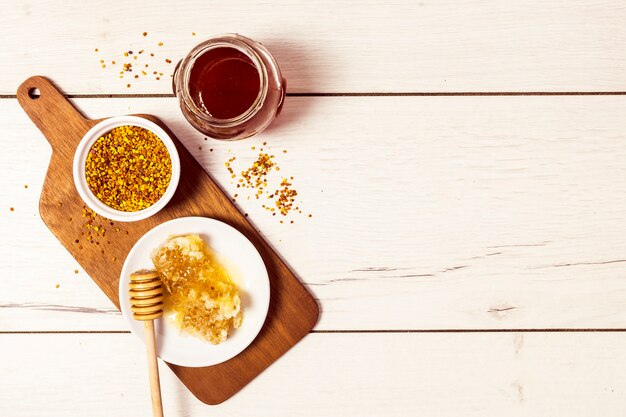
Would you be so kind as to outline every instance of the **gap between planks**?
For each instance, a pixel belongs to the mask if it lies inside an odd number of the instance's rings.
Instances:
[[[626,328],[548,328],[544,329],[534,328],[522,328],[518,329],[426,329],[422,330],[416,329],[385,329],[363,330],[314,330],[309,333],[313,334],[396,334],[419,333],[520,333],[621,333],[626,332]],[[130,331],[119,330],[105,331],[94,331],[84,330],[82,331],[0,331],[0,335],[17,334],[27,335],[34,334],[130,334]]]
[[[422,97],[485,96],[619,96],[626,95],[626,91],[537,91],[527,91],[525,92],[354,92],[332,93],[287,93],[287,97],[405,97],[409,96]],[[64,96],[71,99],[78,98],[175,98],[174,94],[69,94]],[[0,99],[16,99],[16,95],[5,95],[0,95]]]

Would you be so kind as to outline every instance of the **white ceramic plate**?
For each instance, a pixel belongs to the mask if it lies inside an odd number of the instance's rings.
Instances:
[[[268,274],[262,259],[257,250],[247,238],[238,231],[225,223],[213,219],[200,217],[188,217],[171,220],[155,227],[138,240],[127,256],[121,272],[119,290],[121,311],[131,327],[131,331],[143,340],[143,323],[133,319],[129,304],[128,291],[128,281],[131,273],[142,268],[153,268],[150,256],[151,252],[168,238],[173,235],[196,233],[200,235],[222,261],[239,287],[243,313],[243,320],[240,329],[233,329],[226,341],[218,345],[213,345],[196,337],[183,333],[165,316],[155,321],[157,344],[157,353],[164,361],[183,366],[195,367],[215,365],[234,357],[250,345],[263,326],[269,308],[270,290]]]

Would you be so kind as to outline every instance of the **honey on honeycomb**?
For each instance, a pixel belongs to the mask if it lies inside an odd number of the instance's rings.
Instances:
[[[152,260],[156,269],[161,275],[162,282],[167,290],[165,300],[166,311],[174,312],[174,321],[184,331],[206,340],[213,344],[218,344],[226,340],[231,328],[239,328],[242,321],[242,314],[239,293],[228,272],[216,259],[200,236],[195,233],[169,237],[164,243],[153,251]]]

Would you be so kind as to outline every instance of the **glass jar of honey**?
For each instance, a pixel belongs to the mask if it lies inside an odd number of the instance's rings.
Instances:
[[[174,93],[177,97],[184,116],[197,130],[215,139],[236,140],[249,137],[265,129],[280,112],[286,94],[286,83],[274,58],[263,45],[243,36],[235,34],[227,34],[206,41],[196,46],[177,66],[173,80]]]

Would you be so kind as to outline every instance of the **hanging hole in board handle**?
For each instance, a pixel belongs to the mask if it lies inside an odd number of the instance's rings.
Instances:
[[[83,116],[53,83],[47,77],[34,75],[28,78],[21,83],[17,89],[16,94],[17,101],[36,126],[41,130],[53,147],[62,145],[65,137],[77,136],[82,137],[91,126],[91,122]]]
[[[31,99],[35,100],[38,99],[41,95],[39,88],[33,87],[28,90],[28,95]]]

